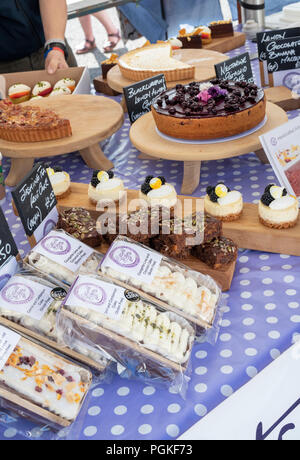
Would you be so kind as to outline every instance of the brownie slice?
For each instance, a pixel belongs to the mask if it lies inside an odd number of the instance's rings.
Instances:
[[[198,35],[192,35],[182,36],[176,37],[181,41],[182,45],[182,48],[185,49],[201,49],[202,47],[202,39],[200,34]]]
[[[60,213],[57,226],[58,229],[62,229],[76,238],[89,246],[94,248],[100,246],[102,242],[102,238],[99,234],[96,228],[96,220],[92,217],[88,211],[82,208],[71,208]]]
[[[154,238],[151,242],[151,247],[155,250],[159,252],[164,256],[178,259],[183,260],[187,258],[191,255],[191,250],[192,250],[191,246],[187,246],[180,244],[173,243],[168,244],[168,242],[166,242],[158,238]]]
[[[215,38],[222,38],[232,36],[234,36],[234,31],[232,21],[226,21],[222,20],[224,21],[216,21],[212,22],[208,25],[211,30],[213,40]]]
[[[231,263],[237,259],[238,253],[238,249],[236,244],[230,239],[226,238],[222,236],[202,245],[195,247],[192,252],[194,256],[198,258],[209,266],[215,269],[219,269]]]

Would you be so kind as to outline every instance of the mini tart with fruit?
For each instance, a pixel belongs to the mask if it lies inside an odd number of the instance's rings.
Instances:
[[[182,41],[177,38],[174,38],[174,37],[167,40],[167,44],[168,43],[171,45],[172,49],[172,50],[181,49],[183,46]]]
[[[124,195],[124,184],[122,180],[115,177],[113,171],[94,171],[88,190],[88,195],[90,200],[93,204],[109,202],[113,201],[117,203],[120,202]]]
[[[30,99],[31,93],[31,89],[29,86],[19,83],[21,84],[15,84],[10,87],[8,91],[8,95],[9,99],[12,103],[16,104],[28,101]]]
[[[113,53],[112,53],[110,57],[107,59],[101,62],[102,76],[105,80],[107,78],[107,74],[111,68],[118,64],[118,60],[119,56],[117,54]]]
[[[269,184],[266,188],[262,196],[258,206],[259,219],[262,224],[268,227],[278,229],[282,229],[294,227],[297,224],[299,212],[299,204],[297,198],[291,195],[288,195],[287,190],[283,187],[276,186],[275,184]]]
[[[177,194],[175,188],[171,184],[167,183],[164,177],[160,176],[156,177],[151,175],[146,177],[145,181],[142,185],[139,195],[141,199],[143,199],[147,202],[149,206],[162,206],[168,208],[172,208],[176,205],[177,201]]]
[[[72,94],[75,89],[76,85],[76,84],[75,80],[71,78],[67,77],[60,80],[54,85],[54,89],[61,88],[68,88]]]
[[[47,97],[51,93],[53,88],[52,87],[51,83],[47,81],[39,81],[34,87],[32,91],[32,96],[38,96]]]
[[[71,183],[69,174],[63,171],[62,168],[58,167],[54,167],[54,168],[47,167],[46,169],[55,195],[57,199],[61,199],[69,195],[69,194],[71,190]]]
[[[242,194],[239,192],[234,190],[232,191],[223,183],[219,183],[215,186],[211,186],[207,187],[207,195],[205,196],[204,203],[205,212],[212,216],[217,218],[223,221],[234,221],[240,218],[243,210],[243,201]]]
[[[71,90],[67,87],[58,87],[54,89],[53,90],[50,95],[50,97],[52,97],[64,95],[70,95],[72,94]]]

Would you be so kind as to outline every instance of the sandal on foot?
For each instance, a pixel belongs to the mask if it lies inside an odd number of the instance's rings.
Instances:
[[[103,51],[105,52],[103,53],[108,53],[112,52],[117,45],[121,39],[120,33],[119,32],[115,34],[108,34],[108,37],[116,37],[117,39],[118,40],[114,42],[110,41],[108,46],[104,47]]]
[[[76,54],[81,55],[79,54],[84,54],[89,52],[96,48],[95,39],[95,38],[92,40],[85,39],[85,42],[83,47],[76,50]]]

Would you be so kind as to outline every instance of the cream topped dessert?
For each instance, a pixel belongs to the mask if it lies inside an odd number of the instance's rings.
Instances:
[[[24,84],[18,83],[20,84],[15,84],[10,87],[8,91],[8,96],[11,101],[15,104],[21,103],[29,100],[30,98],[31,92],[31,88],[28,86]]]
[[[69,174],[63,171],[62,168],[58,167],[52,168],[48,167],[47,170],[48,176],[50,180],[53,190],[57,199],[60,199],[67,196],[70,192],[70,189],[71,183]]]
[[[113,201],[118,202],[123,198],[124,194],[124,184],[122,180],[115,177],[113,171],[94,171],[91,182],[88,189],[88,194],[89,198],[93,204],[104,201]]]
[[[144,183],[142,184],[139,197],[147,201],[148,205],[153,206],[162,206],[171,208],[175,206],[177,202],[177,194],[175,188],[171,184],[167,183],[165,178],[162,176],[157,177],[149,175],[146,178]]]
[[[52,91],[53,88],[52,87],[51,83],[47,81],[39,81],[34,87],[32,91],[32,95],[35,96],[39,96],[37,95],[44,97],[48,96]]]
[[[71,92],[72,93],[74,91],[76,84],[75,80],[71,78],[67,77],[60,80],[54,85],[54,89],[61,88],[68,88]]]
[[[72,91],[67,87],[56,87],[58,88],[54,88],[50,95],[51,97],[64,95],[68,95],[72,94]]]
[[[205,212],[223,221],[232,221],[236,220],[241,216],[243,208],[243,201],[242,194],[238,191],[235,190],[231,191],[225,184],[220,182],[215,186],[211,186],[207,187],[207,195],[205,196],[204,203]]]
[[[295,226],[298,220],[299,210],[299,204],[297,198],[291,195],[288,195],[287,190],[283,187],[277,186],[274,184],[269,184],[265,189],[264,193],[261,198],[258,208],[260,222],[266,226],[271,228],[275,228],[279,229],[288,228]]]

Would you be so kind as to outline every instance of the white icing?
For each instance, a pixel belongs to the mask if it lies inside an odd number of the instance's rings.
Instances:
[[[169,42],[173,48],[174,47],[182,48],[183,44],[182,43],[179,39],[175,38],[172,38],[168,40],[168,44]]]
[[[32,91],[33,96],[37,96],[38,95],[42,92],[50,88],[51,88],[51,84],[49,82],[45,81],[40,81],[42,82],[37,83],[34,87]]]
[[[15,84],[11,86],[8,91],[8,95],[10,96],[14,94],[27,91],[30,92],[31,90],[32,89],[28,86],[24,84]]]
[[[65,174],[67,173],[62,172],[58,172],[51,175],[49,177],[52,185],[56,185],[60,183],[62,183],[68,180],[68,175]]]
[[[123,189],[123,182],[121,179],[115,178],[113,178],[106,181],[101,182],[97,185],[96,190],[99,191],[105,191],[114,189],[118,188]]]
[[[156,189],[152,189],[147,195],[148,197],[156,199],[157,198],[162,198],[166,197],[171,194],[176,193],[174,188],[172,185],[168,184],[165,184],[160,187],[161,188]]]
[[[75,86],[76,83],[75,80],[72,79],[67,77],[67,78],[62,79],[57,82],[54,86],[54,89],[59,88],[65,87],[69,88],[71,85],[71,87]]]
[[[50,94],[50,96],[69,95],[71,94],[71,90],[67,87],[59,87],[61,88],[55,88]]]
[[[221,198],[218,198],[218,204],[221,206],[232,204],[240,200],[242,197],[241,193],[237,191],[229,191],[226,196]]]
[[[292,206],[294,206],[297,201],[294,197],[290,196],[283,196],[283,197],[276,199],[270,203],[269,207],[273,210],[282,210],[287,209]]]

